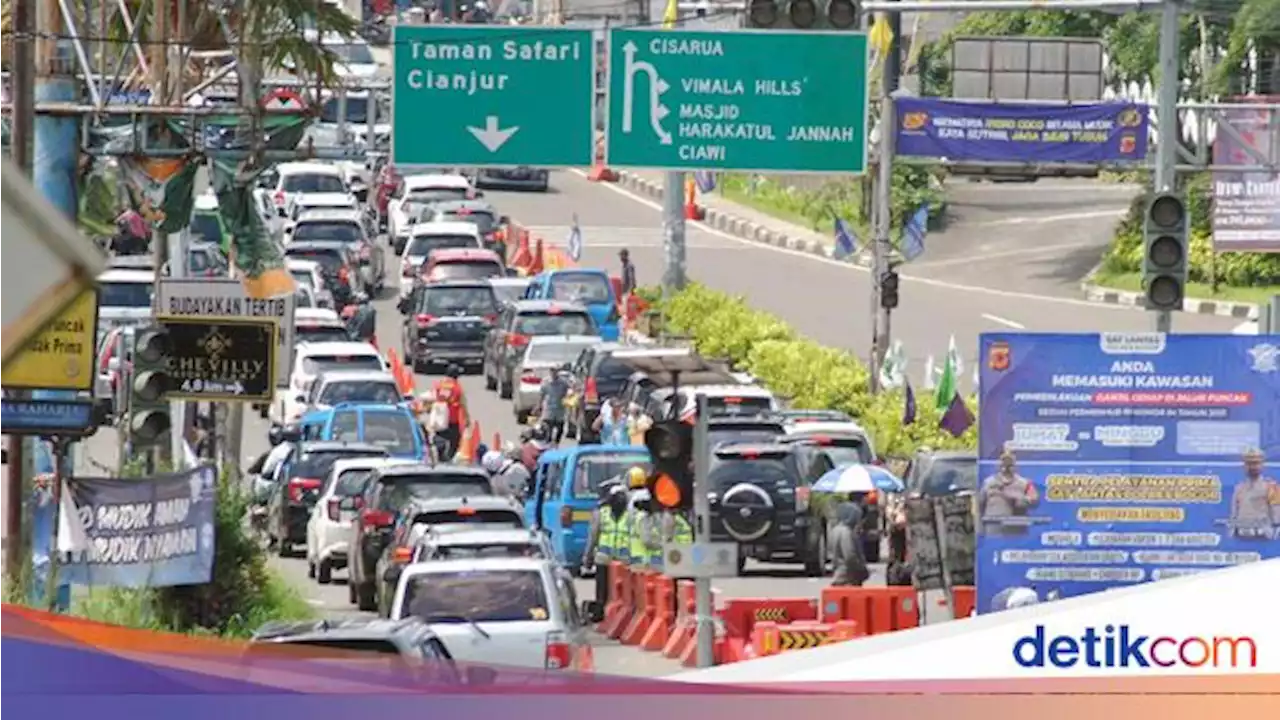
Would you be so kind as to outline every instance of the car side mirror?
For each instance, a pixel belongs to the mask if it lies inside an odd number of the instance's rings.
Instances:
[[[465,675],[466,684],[474,686],[483,686],[495,684],[497,677],[497,672],[493,669],[488,667],[473,666],[466,668]]]

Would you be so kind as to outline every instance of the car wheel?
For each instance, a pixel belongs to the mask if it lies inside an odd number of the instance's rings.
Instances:
[[[357,603],[358,610],[372,612],[377,610],[377,605],[375,593],[376,589],[372,584],[361,584],[356,587]]]
[[[320,562],[316,572],[316,579],[319,584],[330,584],[332,581],[332,575],[333,567],[331,561],[325,560]]]
[[[827,555],[827,540],[825,526],[819,525],[812,553],[805,563],[805,572],[808,577],[824,577],[826,573]]]
[[[513,398],[513,382],[511,378],[507,377],[503,377],[499,383],[498,393],[500,398],[505,400]]]

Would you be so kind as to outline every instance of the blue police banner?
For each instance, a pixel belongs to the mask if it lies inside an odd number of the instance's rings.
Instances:
[[[1015,597],[1033,596],[1043,601],[1280,556],[1280,490],[1265,461],[1280,458],[1280,336],[1178,335],[1131,333],[1064,335],[1059,334],[982,334],[980,345],[979,485],[977,491],[977,612],[1004,610]]]
[[[1123,103],[1058,106],[1009,103],[978,103],[922,98],[901,98],[896,103],[898,122],[896,154],[906,156],[946,159],[955,162],[983,162],[1107,164],[1142,160],[1147,154],[1148,114],[1146,105]]]
[[[143,478],[75,478],[67,482],[80,526],[69,529],[71,555],[60,571],[71,583],[94,586],[156,587],[210,583],[215,544],[216,469],[203,465],[187,472]]]

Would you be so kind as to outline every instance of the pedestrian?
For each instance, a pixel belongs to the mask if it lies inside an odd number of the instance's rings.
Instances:
[[[458,449],[466,419],[466,401],[460,381],[461,369],[456,365],[452,365],[448,368],[446,377],[436,381],[434,388],[434,402],[446,406],[447,422],[444,428],[436,431],[436,437],[439,441],[439,458],[441,462],[448,462],[452,460]]]
[[[564,434],[566,415],[566,400],[571,388],[571,366],[568,362],[553,372],[549,379],[542,383],[540,391],[542,398],[540,417],[549,437],[550,444],[557,447]]]
[[[605,401],[598,416],[593,422],[592,430],[598,434],[600,443],[606,445],[631,445],[631,437],[625,410],[625,404],[621,398],[615,397]]]
[[[832,586],[861,586],[869,577],[869,570],[862,546],[861,533],[862,510],[856,503],[844,502],[837,507],[837,525],[832,529],[829,542],[835,569]]]
[[[618,257],[621,263],[621,269],[622,291],[624,297],[634,292],[637,287],[635,266],[631,263],[628,249],[624,248],[619,251]]]
[[[582,560],[583,575],[594,568],[595,576],[595,601],[591,616],[594,622],[602,621],[605,608],[608,602],[609,587],[608,568],[611,562],[623,557],[621,553],[623,537],[620,532],[627,509],[627,489],[618,481],[606,481],[600,485],[598,505],[593,512],[587,544]]]

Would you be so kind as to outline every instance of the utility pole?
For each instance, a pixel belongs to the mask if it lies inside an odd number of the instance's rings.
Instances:
[[[1159,86],[1157,99],[1158,131],[1154,187],[1157,192],[1176,190],[1176,174],[1178,139],[1177,105],[1178,101],[1180,69],[1179,57],[1180,29],[1178,0],[1164,0],[1161,10],[1159,45]],[[1172,313],[1166,309],[1156,313],[1155,328],[1157,332],[1167,333],[1172,331]]]
[[[709,476],[712,449],[709,440],[708,410],[706,396],[699,392],[695,397],[696,416],[693,440],[694,462],[694,490],[693,494],[695,543],[708,543],[711,537],[710,485]],[[698,577],[694,579],[695,585],[695,622],[696,666],[700,668],[712,667],[714,663],[714,640],[715,636],[714,611],[711,577]]]
[[[895,122],[893,95],[898,86],[900,70],[899,48],[900,14],[896,11],[889,11],[887,18],[892,35],[881,62],[881,100],[879,126],[878,172],[876,177],[873,223],[872,311],[873,318],[869,381],[872,393],[880,391],[879,369],[890,342],[890,311],[884,307],[881,288],[884,277],[890,272],[889,255],[891,247],[892,213],[892,188]]]
[[[171,103],[169,92],[169,75],[170,3],[157,0],[152,5],[153,16],[152,20],[156,43],[152,48],[150,67],[152,73],[153,103],[164,106]],[[176,452],[183,435],[182,411],[172,412],[182,405],[171,401],[170,440],[157,442],[148,452],[152,455],[150,468],[157,468],[161,459],[167,458],[171,463],[177,462],[181,455],[180,450]],[[167,260],[169,238],[168,233],[158,228],[153,228],[151,235],[155,280],[157,288],[164,275],[164,267]],[[160,292],[154,294],[153,316],[161,315]]]
[[[664,253],[663,292],[665,297],[670,297],[684,288],[687,282],[687,251],[685,241],[684,192],[684,182],[685,176],[683,172],[667,171],[664,176],[663,229]]]

